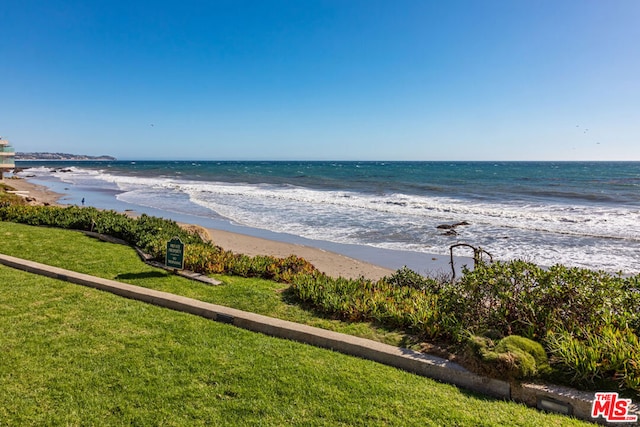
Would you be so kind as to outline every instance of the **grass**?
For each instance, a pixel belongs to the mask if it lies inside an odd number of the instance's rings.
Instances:
[[[0,221],[0,241],[5,242],[0,247],[1,253],[96,276],[181,295],[196,299],[308,325],[371,339],[393,345],[407,344],[408,338],[400,333],[375,327],[368,322],[348,323],[323,317],[312,311],[303,309],[298,303],[287,303],[285,290],[289,285],[261,279],[227,276],[215,276],[224,282],[224,286],[208,286],[171,274],[164,270],[151,267],[141,262],[134,250],[127,246],[110,244],[88,237],[82,233],[60,229],[28,226]]]
[[[25,200],[21,197],[7,192],[15,189],[4,182],[0,182],[0,205],[7,203],[20,205],[25,204]]]
[[[568,418],[544,414],[514,403],[492,400],[389,367],[305,345],[269,337],[75,285],[0,267],[0,425],[488,425],[587,425]],[[98,241],[77,232],[0,222],[0,252],[52,265],[259,313],[397,344],[403,336],[362,323],[350,324],[320,317],[286,301],[283,284],[262,280],[220,276],[226,285],[213,287],[190,281],[143,264],[131,248]]]
[[[538,426],[588,425],[568,418],[541,413],[518,404],[485,398],[380,364],[285,340],[265,336],[201,318],[122,298],[104,292],[34,275],[0,266],[0,384],[0,425],[189,425],[293,425],[318,426],[363,425],[439,426],[443,425],[476,426],[507,425]]]

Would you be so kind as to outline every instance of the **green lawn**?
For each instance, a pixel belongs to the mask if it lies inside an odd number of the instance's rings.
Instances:
[[[285,340],[270,337],[91,289],[0,266],[0,425],[331,425],[434,425],[536,425],[589,425],[560,416],[543,414],[517,404],[480,397],[437,382],[376,363]],[[164,290],[186,287],[193,297],[201,292],[205,299],[215,302],[241,300],[247,307],[258,306],[261,311],[279,311],[278,303],[261,301],[260,293],[273,294],[278,301],[280,285],[257,282],[265,289],[233,298],[233,288],[242,289],[235,281],[218,289],[190,282],[150,269],[132,257],[128,248],[95,241],[77,233],[0,223],[0,252],[106,277],[141,283],[161,282]]]
[[[261,279],[226,276],[215,276],[224,282],[225,286],[209,286],[171,274],[164,270],[151,267],[143,263],[131,247],[102,242],[78,232],[60,229],[28,226],[0,221],[0,253],[6,254],[84,273],[189,297],[203,301],[222,305],[265,315],[371,339],[394,345],[407,344],[406,339],[402,334],[377,328],[368,323],[347,323],[322,317],[293,303],[286,303],[286,296],[282,293],[289,285]]]

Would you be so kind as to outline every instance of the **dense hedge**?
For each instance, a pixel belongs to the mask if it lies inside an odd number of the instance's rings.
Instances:
[[[202,241],[197,234],[185,231],[173,221],[161,219],[143,214],[139,217],[135,218],[113,211],[104,211],[89,207],[79,207],[31,206],[27,205],[19,206],[12,205],[0,209],[0,220],[16,222],[32,225],[45,226],[96,232],[119,238],[152,254],[157,249],[159,242],[165,242],[177,235],[184,243],[197,243]]]
[[[166,254],[166,243],[177,235],[185,245],[184,264],[186,269],[206,274],[218,273],[261,278],[287,282],[296,274],[304,272],[310,273],[316,269],[304,259],[294,256],[283,259],[267,256],[250,257],[224,250],[210,242],[205,242],[197,233],[185,230],[174,221],[150,216],[144,214],[135,218],[113,211],[100,210],[90,207],[24,206],[12,205],[0,208],[0,220],[40,226],[46,226],[97,232],[119,238],[139,248],[157,260],[163,262]]]
[[[612,383],[627,390],[640,391],[640,347],[637,342],[640,331],[640,276],[628,277],[557,265],[546,270],[522,260],[479,265],[472,271],[466,270],[459,280],[451,282],[422,277],[405,268],[377,282],[364,279],[350,280],[329,278],[323,275],[297,277],[290,287],[297,297],[323,311],[347,319],[376,321],[389,326],[398,327],[427,338],[443,340],[456,344],[458,350],[468,354],[465,348],[480,349],[476,344],[481,341],[488,347],[484,353],[500,348],[500,340],[506,336],[518,335],[541,343],[550,357],[552,377],[562,376],[567,383],[584,388],[610,387]],[[482,351],[474,351],[482,359]],[[505,367],[504,375],[513,367]]]
[[[403,330],[422,338],[449,342],[463,355],[476,357],[480,363],[491,364],[498,370],[497,374],[510,378],[523,378],[550,373],[556,379],[560,376],[569,384],[583,388],[617,387],[640,394],[640,276],[628,277],[557,265],[547,269],[522,261],[500,262],[479,265],[454,282],[424,277],[406,268],[380,280],[331,278],[318,271],[304,259],[294,256],[283,259],[266,256],[251,257],[230,252],[203,240],[196,234],[183,229],[173,221],[143,215],[135,219],[113,211],[102,211],[87,207],[41,207],[12,205],[0,207],[0,220],[93,231],[120,238],[144,250],[158,260],[164,260],[167,241],[177,235],[185,244],[185,268],[207,274],[217,273],[269,279],[289,283],[292,295],[322,311],[349,321],[364,320]],[[552,369],[547,369],[534,342],[542,344]]]

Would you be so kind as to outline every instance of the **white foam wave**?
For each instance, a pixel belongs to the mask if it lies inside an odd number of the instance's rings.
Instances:
[[[108,172],[71,167],[63,171],[52,172],[50,168],[31,168],[29,174],[52,175],[65,182],[77,185],[116,188],[122,192],[117,198],[131,203],[165,210],[192,213],[197,205],[201,211],[225,217],[238,224],[317,239],[345,243],[365,244],[379,247],[435,253],[446,253],[450,244],[461,241],[482,246],[500,259],[522,258],[548,265],[555,263],[630,272],[640,271],[636,265],[640,257],[640,209],[632,207],[544,204],[526,204],[513,202],[491,203],[451,197],[429,197],[395,193],[384,195],[342,191],[325,191],[288,185],[239,184],[182,180],[176,177],[145,177],[118,175]],[[443,236],[437,225],[467,220],[471,225],[458,227],[458,237]]]

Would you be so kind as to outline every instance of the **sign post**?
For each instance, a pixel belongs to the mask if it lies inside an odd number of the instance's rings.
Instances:
[[[184,266],[184,245],[178,237],[173,237],[167,244],[166,256],[165,265],[168,267],[182,270]]]

